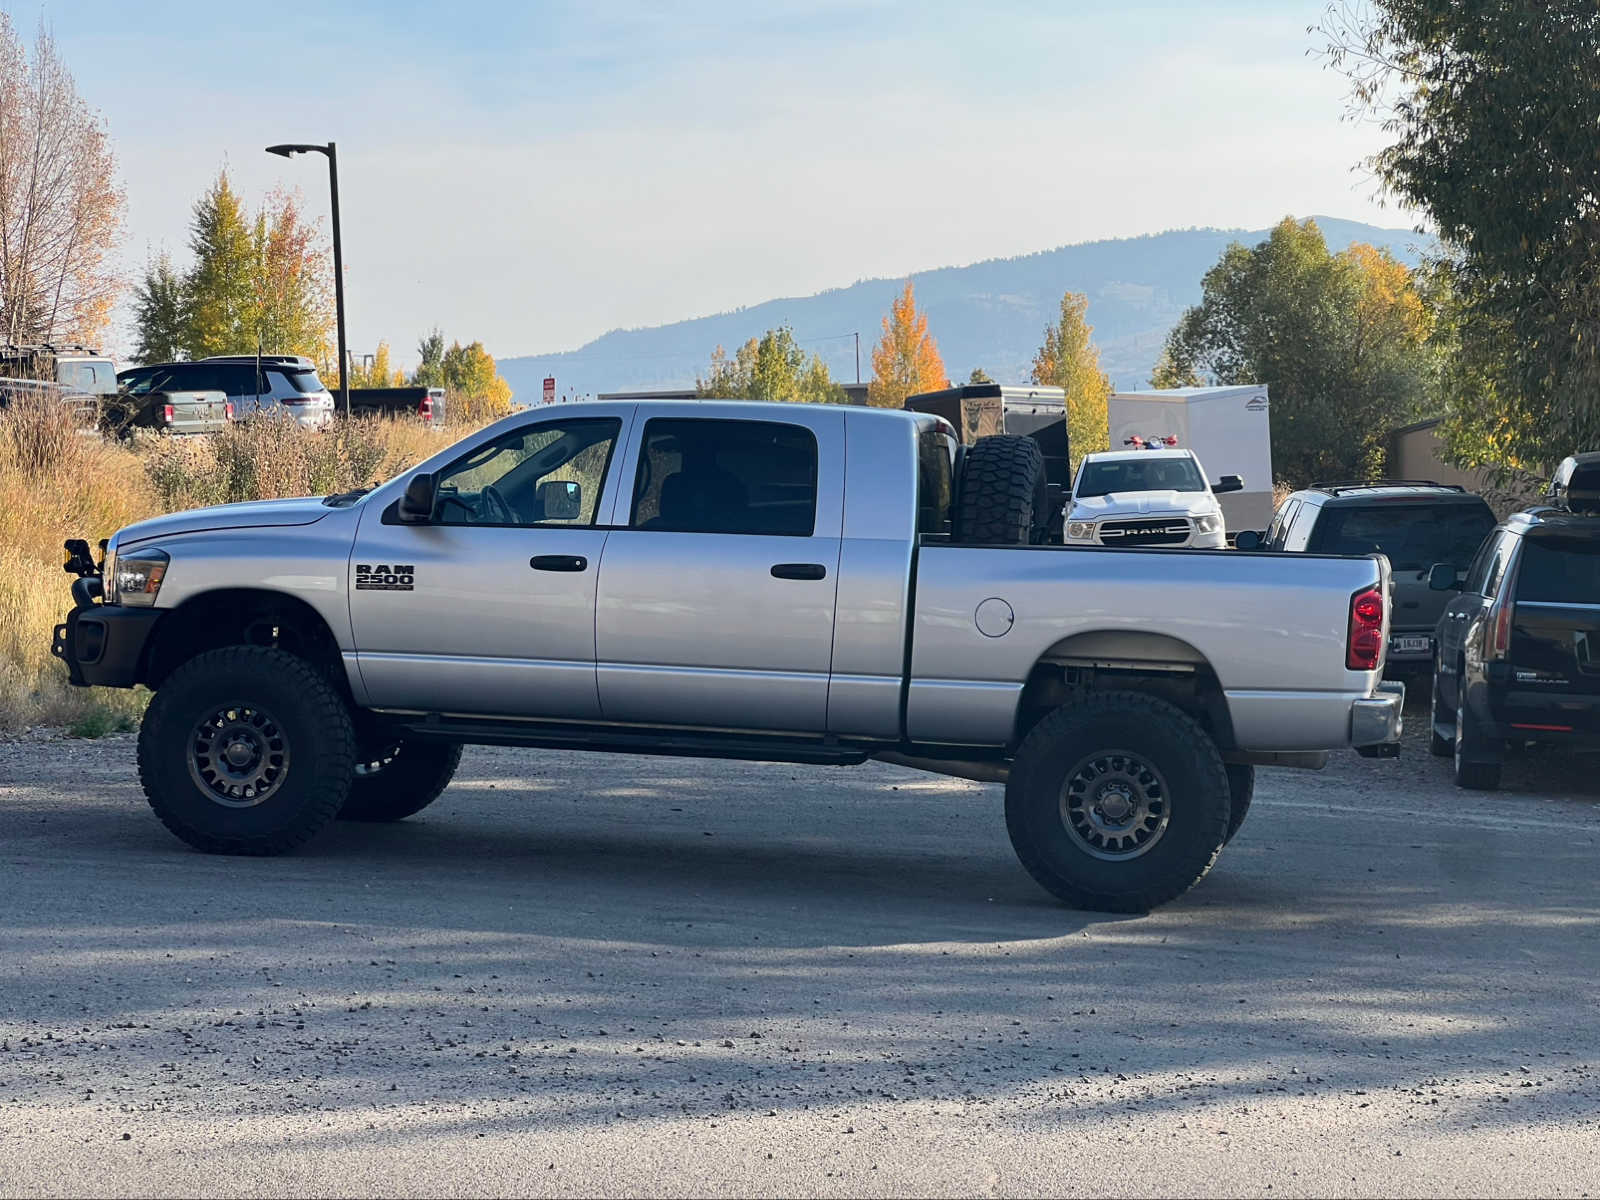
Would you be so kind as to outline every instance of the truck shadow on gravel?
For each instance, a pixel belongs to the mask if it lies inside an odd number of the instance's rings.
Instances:
[[[741,768],[707,781],[693,766],[625,764],[610,776],[579,772],[559,756],[482,755],[426,819],[385,827],[340,825],[302,855],[268,860],[212,858],[178,848],[109,768],[92,798],[74,790],[71,762],[46,786],[7,792],[9,915],[0,939],[0,1097],[20,1105],[137,1123],[154,1115],[234,1128],[231,1139],[276,1143],[272,1117],[309,1112],[363,1114],[371,1133],[336,1127],[296,1137],[297,1147],[695,1118],[724,1123],[833,1112],[844,1129],[930,1108],[1060,1130],[1076,1122],[1211,1121],[1219,1134],[1246,1113],[1311,1099],[1452,1127],[1569,1122],[1600,1105],[1592,981],[1600,952],[1593,820],[1556,842],[1451,823],[1454,796],[1424,789],[1403,804],[1438,804],[1426,830],[1362,797],[1365,763],[1341,766],[1340,808],[1321,812],[1286,774],[1264,775],[1256,813],[1208,879],[1181,901],[1145,919],[1108,918],[1056,908],[1010,859],[994,790],[894,773]]]

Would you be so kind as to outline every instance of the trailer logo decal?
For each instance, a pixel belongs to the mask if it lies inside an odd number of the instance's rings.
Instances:
[[[365,564],[356,564],[355,587],[358,590],[413,591],[414,587],[415,564]]]
[[[1245,407],[1247,411],[1258,412],[1267,410],[1268,406],[1268,400],[1266,396],[1258,395],[1247,401]]]

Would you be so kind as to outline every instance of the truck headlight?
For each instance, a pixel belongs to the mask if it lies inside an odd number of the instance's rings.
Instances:
[[[1069,540],[1093,540],[1095,533],[1095,526],[1093,521],[1069,521],[1066,526],[1066,535]]]
[[[1219,514],[1204,514],[1195,518],[1195,529],[1197,533],[1208,534],[1221,531],[1223,527],[1223,517]]]
[[[106,589],[106,602],[110,604],[143,607],[153,607],[170,560],[167,552],[157,549],[141,549],[118,554],[105,565]]]

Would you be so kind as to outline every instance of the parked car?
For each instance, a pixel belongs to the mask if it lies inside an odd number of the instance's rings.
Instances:
[[[235,416],[234,407],[221,390],[196,390],[182,386],[186,372],[174,372],[170,364],[130,368],[117,374],[118,394],[105,402],[102,411],[102,429],[109,436],[123,436],[137,428],[146,428],[173,435],[198,435],[219,433]]]
[[[1169,437],[1143,449],[1144,438],[1136,438],[1142,448],[1086,454],[1080,463],[1065,515],[1064,531],[1067,545],[1222,549],[1227,545],[1224,514],[1215,495],[1242,490],[1244,483],[1238,476],[1225,476],[1215,484],[1209,483],[1203,467],[1192,450],[1171,447]]]
[[[236,420],[274,413],[288,416],[307,428],[323,428],[334,419],[333,398],[319,378],[314,364],[305,357],[284,355],[263,355],[259,359],[255,356],[221,356],[192,361],[149,364],[147,369],[160,368],[167,372],[167,387],[187,393],[222,392],[233,408]]]
[[[1279,506],[1264,536],[1247,531],[1238,535],[1238,548],[1319,554],[1384,554],[1389,560],[1394,576],[1393,614],[1387,658],[1390,668],[1426,668],[1434,659],[1434,628],[1446,604],[1443,596],[1429,587],[1430,570],[1435,563],[1447,563],[1462,572],[1496,522],[1493,512],[1483,498],[1454,485],[1443,485],[1430,481],[1374,480],[1316,484],[1291,494]]]
[[[445,389],[441,387],[405,386],[384,388],[352,388],[349,394],[352,414],[358,416],[384,415],[403,416],[415,416],[429,427],[443,422],[445,410]]]
[[[1437,626],[1430,746],[1433,755],[1452,757],[1456,784],[1473,790],[1499,787],[1506,743],[1547,743],[1600,749],[1600,514],[1546,507],[1512,515],[1487,538],[1462,577],[1451,563],[1439,563],[1431,572],[1431,585],[1448,600]]]
[[[955,429],[936,415],[844,406],[660,401],[573,404],[505,417],[374,490],[181,512],[121,529],[73,585],[75,606],[52,640],[75,684],[153,689],[140,734],[140,777],[153,809],[175,835],[208,852],[278,854],[302,844],[336,816],[393,821],[423,809],[446,787],[466,742],[844,765],[877,758],[955,776],[1007,781],[1006,824],[1023,865],[1044,888],[1077,907],[1140,912],[1181,894],[1201,878],[1248,811],[1255,764],[1321,767],[1330,749],[1353,745],[1372,757],[1397,753],[1404,687],[1381,683],[1390,569],[1381,557],[1304,559],[1029,546],[1033,520],[1017,500],[1036,494],[1043,464],[1032,439],[999,435],[967,448],[958,474]]]
[[[81,432],[92,434],[96,431],[102,401],[116,392],[115,365],[111,358],[85,346],[74,344],[9,344],[0,344],[0,408],[20,396],[43,397],[62,404],[70,410]]]

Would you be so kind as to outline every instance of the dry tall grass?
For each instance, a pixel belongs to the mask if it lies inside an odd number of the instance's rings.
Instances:
[[[240,423],[214,438],[185,440],[146,435],[125,444],[81,436],[59,406],[16,404],[0,412],[0,733],[38,725],[63,725],[89,735],[132,723],[144,702],[136,693],[69,687],[64,666],[49,655],[50,631],[70,607],[70,578],[62,569],[64,539],[82,536],[94,543],[125,525],[166,512],[208,504],[342,491],[385,479],[469,432],[471,427],[454,423],[446,437],[413,421],[390,419],[339,422],[327,434],[305,430],[292,423],[269,420]]]

